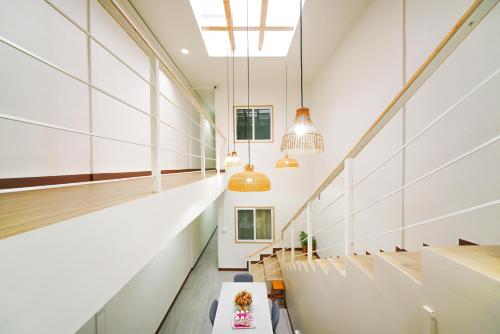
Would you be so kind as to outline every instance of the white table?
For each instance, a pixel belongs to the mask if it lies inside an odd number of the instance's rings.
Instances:
[[[236,334],[273,334],[270,311],[268,302],[266,285],[262,282],[254,283],[242,283],[224,282],[221,291],[218,302],[218,307],[212,333],[217,334],[223,334],[227,333]],[[233,303],[235,295],[242,290],[248,290],[252,295],[253,307],[255,323],[255,328],[251,329],[233,329],[232,325],[233,309],[234,305]]]

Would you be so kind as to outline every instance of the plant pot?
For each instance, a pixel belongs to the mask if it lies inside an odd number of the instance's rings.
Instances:
[[[307,253],[308,249],[307,245],[303,246],[302,247],[302,251],[303,253]],[[313,244],[313,254],[315,253],[316,249],[316,248]]]

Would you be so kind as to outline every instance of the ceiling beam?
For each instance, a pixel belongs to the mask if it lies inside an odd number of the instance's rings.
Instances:
[[[248,27],[249,31],[260,31],[261,29],[265,31],[293,31],[294,27],[284,26],[270,26],[261,28],[260,26],[250,26],[252,27]],[[228,27],[222,26],[205,26],[201,28],[204,31],[228,31]],[[233,26],[232,29],[234,31],[246,31],[246,26],[244,27],[237,26],[237,27]]]
[[[233,20],[230,5],[230,0],[223,0],[226,19],[227,25],[227,29],[230,42],[232,51],[236,50],[235,49],[235,42],[233,26]]]
[[[261,9],[261,13],[259,31],[259,37],[258,50],[261,51],[263,47],[265,32],[264,28],[265,28],[267,16],[268,6],[268,0],[262,0]]]

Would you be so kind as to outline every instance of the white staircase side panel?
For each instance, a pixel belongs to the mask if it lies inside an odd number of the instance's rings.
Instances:
[[[426,249],[422,252],[423,270],[423,303],[429,307],[435,312],[437,319],[437,332],[458,334],[475,333],[487,334],[500,333],[500,281],[482,274],[446,257],[436,253],[430,249]],[[475,246],[462,246],[466,248]]]
[[[378,306],[376,309],[378,320],[376,327],[379,333],[390,334],[399,334],[403,333],[414,334],[419,334],[424,333],[423,325],[424,321],[422,309],[422,285],[418,282],[412,279],[400,270],[380,257],[374,254],[374,276],[376,288],[379,292],[381,297],[378,301]]]

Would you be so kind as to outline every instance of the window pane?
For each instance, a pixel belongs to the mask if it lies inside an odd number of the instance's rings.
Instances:
[[[255,109],[254,113],[255,119],[255,140],[271,140],[271,109]]]
[[[254,240],[254,232],[253,221],[254,219],[253,214],[253,210],[239,210],[237,211],[238,215],[238,240]]]
[[[252,126],[252,120],[251,118],[252,114],[251,110],[245,109],[237,109],[236,112],[236,118],[237,122],[236,127],[237,136],[237,140],[245,140],[249,139],[248,137],[253,140],[252,135],[253,131]]]
[[[271,209],[256,209],[256,239],[263,240],[272,240],[272,220]]]

